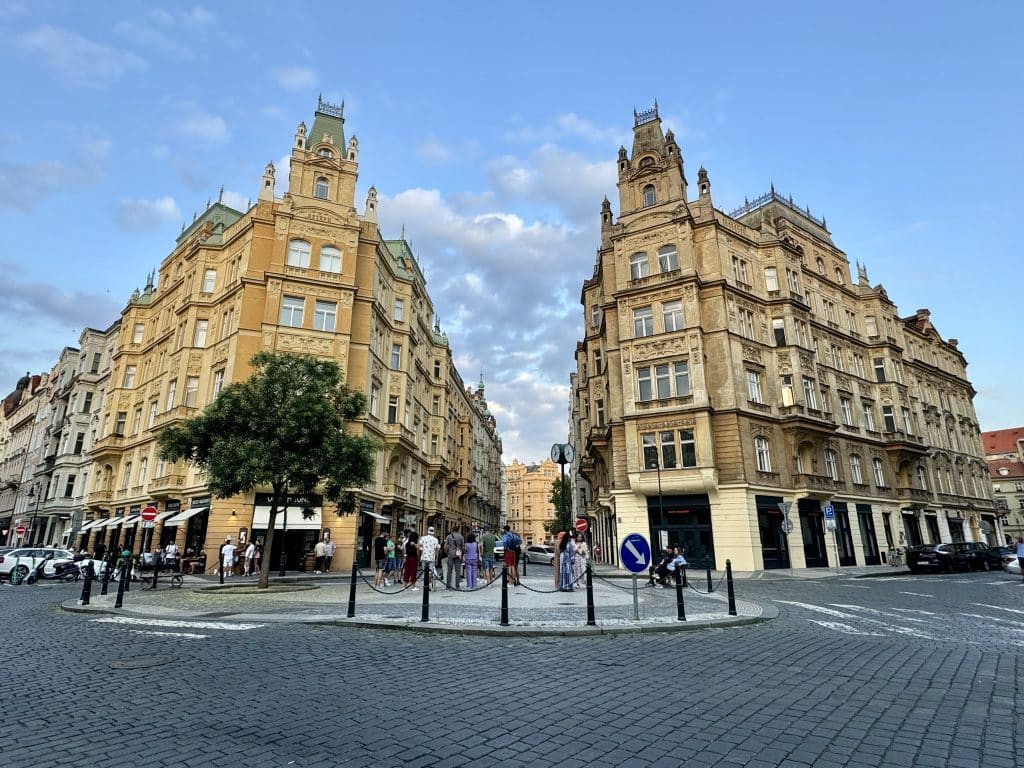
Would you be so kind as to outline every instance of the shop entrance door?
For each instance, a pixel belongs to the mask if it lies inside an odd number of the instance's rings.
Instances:
[[[806,567],[810,568],[817,567],[827,568],[829,564],[828,556],[824,536],[823,515],[817,500],[811,499],[801,499],[798,503],[801,532],[804,549]]]
[[[880,565],[881,561],[877,538],[870,506],[864,505],[857,505],[857,514],[865,561],[865,565]]]

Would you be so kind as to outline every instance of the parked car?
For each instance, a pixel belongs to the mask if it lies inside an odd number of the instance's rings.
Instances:
[[[947,543],[908,547],[906,560],[909,570],[914,573],[932,570],[950,572],[954,570],[965,570],[969,568],[968,556],[958,549],[954,544]]]
[[[16,567],[23,578],[43,559],[50,557],[53,561],[44,568],[47,573],[52,573],[53,565],[63,562],[72,562],[76,556],[69,550],[44,547],[22,547],[0,554],[0,576],[10,579],[11,575]]]
[[[967,565],[972,570],[1000,570],[1003,566],[1001,549],[979,542],[959,542],[952,545],[967,558]]]
[[[556,556],[554,547],[550,545],[530,545],[525,548],[524,555],[527,563],[551,564]]]
[[[1015,558],[1013,562],[1007,562],[1005,566],[1005,571],[1010,574],[1018,576],[1021,576],[1021,569],[1020,565],[1019,560]]]
[[[495,544],[494,550],[496,563],[502,560],[504,552],[504,547],[499,539]]]
[[[1001,562],[1001,566],[1005,571],[1010,563],[1017,563],[1018,559],[1016,554],[1016,550],[1015,546],[1005,546],[1000,548],[999,549]]]

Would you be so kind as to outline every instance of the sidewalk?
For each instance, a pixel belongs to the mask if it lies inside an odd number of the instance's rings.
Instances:
[[[361,572],[357,584],[354,618],[347,617],[350,592],[349,578],[341,574],[274,577],[268,590],[256,590],[256,579],[232,577],[222,587],[216,577],[188,577],[180,590],[163,584],[154,592],[141,583],[133,584],[120,609],[114,609],[116,589],[101,597],[96,584],[88,607],[73,599],[62,604],[63,611],[122,616],[134,620],[320,624],[467,634],[532,636],[663,632],[750,624],[776,617],[776,609],[736,597],[737,616],[729,616],[725,583],[710,596],[703,581],[693,581],[684,592],[686,621],[677,620],[676,590],[645,587],[646,578],[640,578],[635,612],[631,577],[606,565],[595,568],[593,586],[596,626],[587,626],[587,598],[585,585],[570,593],[555,590],[550,568],[530,565],[521,586],[508,588],[508,626],[501,626],[501,576],[491,585],[474,591],[448,590],[436,581],[429,593],[429,621],[422,622],[424,594],[420,584],[416,590],[393,586],[378,591],[372,587],[372,573]]]

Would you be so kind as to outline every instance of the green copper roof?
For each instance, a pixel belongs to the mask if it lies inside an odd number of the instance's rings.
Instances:
[[[212,232],[206,242],[212,244],[219,244],[222,239],[224,230],[239,220],[244,214],[219,202],[213,203],[186,228],[181,233],[175,241],[179,244],[201,228],[205,222],[210,221],[213,225]]]
[[[324,141],[325,134],[330,137],[330,141],[343,153],[345,148],[344,123],[344,102],[340,105],[332,105],[318,98],[318,104],[312,128],[307,135],[310,148]]]

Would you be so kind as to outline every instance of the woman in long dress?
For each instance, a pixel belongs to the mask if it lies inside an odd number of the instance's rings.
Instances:
[[[575,545],[575,552],[572,563],[572,576],[575,584],[581,586],[585,586],[584,578],[586,570],[588,555],[588,551],[587,546],[582,535],[577,535]]]
[[[576,549],[573,535],[567,531],[562,537],[559,545],[560,553],[559,557],[560,569],[560,580],[559,587],[560,591],[574,591],[573,576],[573,569],[572,564]]]

